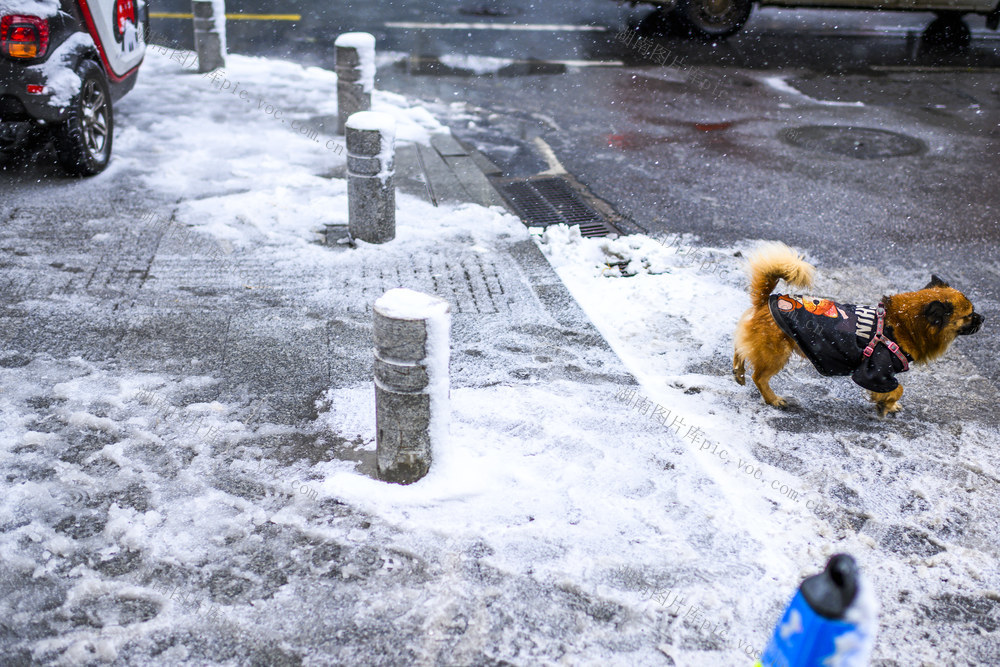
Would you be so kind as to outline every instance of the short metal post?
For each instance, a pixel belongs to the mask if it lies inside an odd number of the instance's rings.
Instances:
[[[344,133],[346,121],[353,113],[371,110],[371,93],[374,88],[375,66],[375,37],[369,33],[353,32],[341,34],[335,41],[335,70],[337,77],[338,115],[338,134]]]
[[[408,485],[427,474],[431,465],[433,446],[447,436],[449,419],[449,388],[448,365],[450,353],[450,305],[443,299],[399,287],[387,292],[374,303],[374,339],[375,347],[374,380],[376,395],[377,450],[377,468],[379,479]]]
[[[349,209],[349,233],[352,238],[371,243],[384,243],[395,239],[394,149],[396,126],[395,119],[388,114],[376,112],[359,112],[349,118],[346,125],[347,164]]]
[[[194,39],[195,47],[198,58],[198,71],[202,73],[209,72],[225,67],[226,42],[225,25],[225,7],[224,0],[192,0],[192,8],[194,28]]]

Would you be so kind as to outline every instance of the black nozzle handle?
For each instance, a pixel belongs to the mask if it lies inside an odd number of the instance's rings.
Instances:
[[[856,597],[859,583],[859,572],[855,560],[849,554],[837,554],[829,560],[823,572],[805,579],[800,587],[802,595],[811,608],[819,615],[832,620],[842,620]]]

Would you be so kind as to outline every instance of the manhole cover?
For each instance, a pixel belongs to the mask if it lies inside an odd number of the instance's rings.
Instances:
[[[553,224],[579,225],[583,236],[603,236],[620,233],[605,218],[583,201],[575,191],[561,178],[546,178],[533,180],[513,182],[500,186],[501,192],[524,223],[530,227],[546,227]]]
[[[782,130],[779,135],[783,141],[800,148],[846,156],[861,159],[872,159],[913,155],[921,152],[926,148],[920,140],[902,134],[878,129],[844,126],[804,126]]]

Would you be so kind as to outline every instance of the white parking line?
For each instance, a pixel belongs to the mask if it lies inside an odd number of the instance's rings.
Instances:
[[[959,72],[966,73],[1000,73],[1000,68],[994,67],[958,66],[934,66],[902,65],[897,66],[889,65],[873,65],[869,68],[876,71],[900,72],[941,73]]]
[[[564,65],[568,67],[619,67],[624,66],[624,61],[598,61],[576,60],[515,60],[514,63],[521,64],[551,64]]]
[[[796,35],[806,35],[810,37],[859,37],[863,38],[876,37],[906,37],[911,34],[918,36],[924,32],[926,26],[903,27],[897,26],[887,26],[869,29],[830,29],[805,32],[795,31]],[[994,31],[983,29],[970,30],[972,38],[977,40],[992,41],[1000,40],[1000,36]],[[794,31],[781,31],[785,33]]]
[[[541,137],[534,137],[533,142],[541,153],[549,169],[536,174],[536,176],[557,176],[564,175],[568,173],[564,167],[560,162],[552,149]]]
[[[556,24],[516,24],[494,23],[432,23],[410,22],[385,22],[385,27],[391,28],[414,29],[465,30],[495,30],[518,31],[570,31],[593,32],[605,32],[609,30],[606,26],[599,26]]]
[[[529,60],[515,59],[497,59],[504,61],[502,66],[521,65],[530,65],[534,66],[545,65],[562,65],[568,67],[622,67],[626,64],[621,60],[598,61],[563,59],[533,59]],[[396,62],[402,62],[406,60],[418,63],[442,63],[439,57],[417,57],[400,54]],[[460,64],[453,67],[461,68]]]

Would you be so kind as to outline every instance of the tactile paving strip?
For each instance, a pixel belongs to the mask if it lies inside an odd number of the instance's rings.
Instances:
[[[353,300],[352,311],[369,312],[372,303],[388,290],[397,287],[405,287],[435,295],[449,301],[455,313],[497,314],[510,312],[514,287],[507,284],[505,273],[491,263],[486,261],[477,253],[470,253],[459,256],[441,253],[430,255],[413,255],[405,266],[374,267],[363,266],[358,274],[345,277],[345,293],[361,294],[360,298]]]

